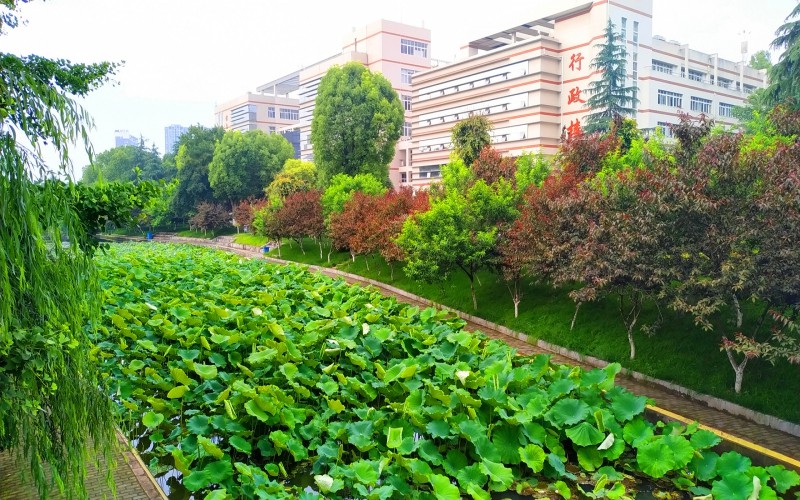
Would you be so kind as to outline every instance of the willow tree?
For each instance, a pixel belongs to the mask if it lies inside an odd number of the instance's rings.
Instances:
[[[28,466],[41,498],[49,498],[53,483],[69,498],[86,498],[84,482],[88,458],[108,457],[115,442],[111,402],[102,391],[86,330],[87,323],[99,312],[99,295],[90,254],[81,245],[63,243],[84,241],[83,229],[69,197],[76,195],[74,184],[48,181],[57,178],[68,178],[72,170],[68,145],[81,141],[90,152],[87,131],[90,119],[72,97],[85,95],[105,82],[116,67],[110,63],[84,65],[34,56],[21,57],[0,52],[0,232],[0,449],[7,449]],[[17,0],[0,0],[0,32],[17,26]],[[49,148],[55,151],[57,159],[51,167],[42,159]]]

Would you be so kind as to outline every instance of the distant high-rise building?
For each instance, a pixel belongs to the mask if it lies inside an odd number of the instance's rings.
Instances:
[[[177,124],[175,124],[165,127],[165,148],[164,153],[176,153],[175,149],[180,137],[189,130],[188,128]]]
[[[139,138],[136,137],[130,134],[128,130],[115,130],[115,147],[128,146],[139,146],[140,142]]]

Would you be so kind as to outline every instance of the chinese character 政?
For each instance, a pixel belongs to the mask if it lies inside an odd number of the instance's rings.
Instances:
[[[567,104],[571,104],[576,102],[581,103],[587,102],[581,98],[581,92],[580,88],[576,86],[570,90],[567,99]]]

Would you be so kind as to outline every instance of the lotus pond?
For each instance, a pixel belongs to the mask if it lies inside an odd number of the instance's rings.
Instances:
[[[716,499],[778,498],[800,482],[799,475],[782,467],[757,467],[738,453],[713,451],[720,438],[695,426],[652,424],[643,418],[646,401],[613,384],[619,365],[590,371],[553,364],[547,356],[519,357],[505,344],[462,329],[464,323],[439,311],[408,306],[369,290],[289,266],[279,267],[202,248],[153,244],[114,245],[97,259],[105,299],[102,323],[93,327],[97,358],[104,367],[111,397],[118,403],[120,419],[157,476],[167,474],[176,498],[232,499],[249,498],[482,499],[503,498],[505,493],[536,497],[635,498],[644,478],[678,498],[711,495]]]

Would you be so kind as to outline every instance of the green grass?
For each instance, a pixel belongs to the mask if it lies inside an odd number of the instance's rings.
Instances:
[[[702,331],[689,317],[662,308],[664,319],[662,326],[652,337],[638,331],[635,335],[637,359],[630,361],[627,337],[615,302],[609,299],[586,304],[581,307],[573,332],[568,329],[575,309],[565,290],[555,290],[545,285],[526,284],[518,318],[514,318],[513,305],[505,285],[495,276],[486,272],[479,274],[481,284],[476,283],[478,311],[473,311],[468,281],[463,273],[454,274],[447,281],[436,284],[421,283],[407,278],[400,264],[395,264],[393,279],[389,267],[380,256],[370,256],[367,270],[365,257],[359,256],[354,264],[347,253],[333,253],[329,264],[326,257],[319,259],[319,248],[309,240],[304,245],[306,253],[302,253],[296,244],[285,243],[281,251],[283,259],[330,267],[377,280],[525,333],[533,339],[540,339],[611,362],[616,361],[628,368],[742,405],[749,408],[800,424],[800,379],[797,367],[781,361],[774,366],[763,360],[751,359],[746,367],[742,391],[739,395],[733,391],[734,375],[725,353],[720,350],[720,333]],[[640,324],[652,323],[658,315],[653,304],[647,304],[640,318]],[[268,254],[277,258],[277,249]]]
[[[264,246],[268,242],[267,238],[263,236],[259,236],[249,233],[238,233],[234,239],[235,243],[260,247]]]
[[[212,231],[207,232],[192,230],[185,230],[177,232],[177,235],[181,237],[194,238],[208,239],[212,239],[218,236],[236,234],[236,230],[233,226]]]

